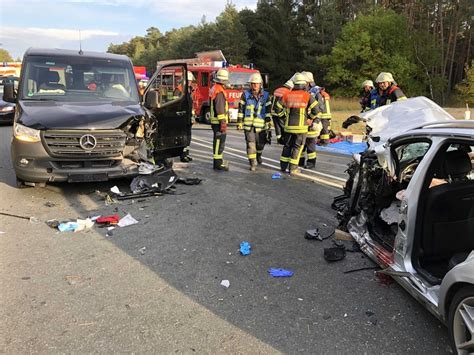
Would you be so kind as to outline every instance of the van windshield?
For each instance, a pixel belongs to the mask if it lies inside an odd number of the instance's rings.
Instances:
[[[114,102],[131,102],[135,103],[139,101],[137,86],[131,64],[127,61],[71,56],[32,56],[28,58],[24,68],[25,72],[21,89],[20,98],[24,100],[44,100],[72,102],[89,102],[93,101]]]
[[[248,72],[230,72],[229,74],[229,78],[228,87],[234,89],[239,89],[250,88],[249,84],[250,76],[254,73]]]

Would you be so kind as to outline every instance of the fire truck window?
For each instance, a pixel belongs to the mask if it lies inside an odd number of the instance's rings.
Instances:
[[[206,87],[208,86],[209,77],[209,73],[205,72],[202,72],[201,75],[201,86]]]

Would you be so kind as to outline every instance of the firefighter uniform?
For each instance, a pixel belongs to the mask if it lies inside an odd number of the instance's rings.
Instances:
[[[276,112],[281,116],[285,117],[284,131],[285,131],[284,145],[280,161],[280,166],[282,171],[286,171],[289,165],[290,170],[290,174],[297,175],[300,173],[298,165],[305,142],[308,131],[308,127],[312,124],[317,115],[317,111],[316,107],[318,103],[306,90],[306,79],[303,74],[297,73],[294,77],[294,89],[283,96],[281,100],[276,103]]]
[[[370,110],[371,91],[374,89],[374,85],[372,81],[373,80],[365,80],[362,84],[362,88],[360,94],[360,98],[359,102],[361,106],[361,112],[366,112],[366,111]]]
[[[271,117],[271,103],[268,92],[261,88],[263,81],[260,74],[256,73],[250,77],[249,82],[253,87],[244,91],[239,102],[238,122],[239,126],[243,121],[243,126],[246,142],[247,154],[250,166],[250,170],[254,171],[257,164],[262,164],[262,155],[266,140],[268,130],[270,129]]]
[[[396,85],[394,80],[392,74],[388,72],[381,72],[376,79],[376,81],[378,88],[376,88],[371,91],[370,104],[370,109],[374,109],[381,106],[388,105],[393,102],[407,99],[407,98],[401,89]]]
[[[318,116],[321,120],[322,128],[321,133],[319,136],[319,140],[321,145],[329,144],[331,126],[331,122],[332,116],[330,106],[330,95],[322,88],[320,92],[324,100],[324,108]]]
[[[228,117],[228,96],[223,84],[228,81],[228,70],[221,69],[217,73],[214,79],[214,84],[209,93],[210,97],[210,119],[213,132],[213,165],[214,169],[219,170],[228,171],[228,164],[223,159],[223,154],[225,146]]]
[[[316,145],[318,136],[319,136],[322,130],[322,123],[318,120],[308,127],[308,132],[304,149],[304,151],[306,154],[306,165],[304,160],[304,156],[300,157],[299,165],[304,166],[309,169],[315,168],[317,156]],[[326,110],[326,101],[323,94],[325,93],[324,89],[317,86],[315,86],[310,89],[310,94],[314,97],[317,102],[316,110],[317,112],[317,116],[320,117]]]
[[[281,100],[283,96],[292,90],[294,85],[292,81],[288,80],[283,86],[276,89],[273,94],[271,106],[271,110],[272,118],[275,130],[275,132],[278,143],[283,144],[284,126],[284,120],[282,120],[280,116],[275,113],[276,103]]]

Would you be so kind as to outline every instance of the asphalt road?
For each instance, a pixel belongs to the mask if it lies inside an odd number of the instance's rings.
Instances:
[[[285,177],[272,181],[281,147],[273,144],[265,149],[265,165],[252,174],[247,169],[242,132],[230,132],[226,157],[231,163],[231,172],[213,172],[210,147],[211,133],[206,126],[196,126],[191,151],[194,161],[190,164],[174,164],[180,176],[203,178],[202,184],[197,186],[177,185],[176,194],[106,206],[96,190],[105,192],[116,184],[124,191],[130,182],[125,180],[103,183],[53,184],[43,188],[16,189],[9,154],[11,127],[0,127],[0,212],[36,217],[39,223],[0,215],[0,309],[0,345],[3,353],[46,352],[114,352],[163,353],[176,352],[309,353],[448,353],[446,328],[396,284],[382,285],[370,270],[347,274],[343,271],[374,265],[360,253],[349,253],[343,261],[329,265],[323,258],[323,247],[332,245],[330,241],[307,241],[302,237],[307,229],[319,227],[326,231],[335,226],[334,212],[330,208],[331,199],[340,193],[338,187],[348,158],[325,154],[318,155],[318,173],[307,172],[308,179]],[[112,236],[106,236],[107,230],[95,227],[89,231],[76,233],[54,231],[43,222],[50,218],[65,219],[114,213],[114,209],[122,216],[129,212],[140,224],[113,230]],[[266,271],[271,267],[281,267],[295,271],[292,278],[271,278]],[[239,243],[245,240],[252,244],[252,254],[245,257],[238,254]],[[219,286],[222,280],[230,280],[229,289]]]

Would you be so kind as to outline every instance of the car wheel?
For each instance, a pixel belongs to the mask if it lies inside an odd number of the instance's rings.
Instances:
[[[454,297],[449,309],[448,322],[449,335],[450,335],[452,347],[455,354],[470,354],[474,353],[474,285],[464,287],[457,292]]]
[[[203,116],[202,114],[203,120],[203,121],[205,124],[209,124],[211,123],[210,116],[210,112],[209,108],[205,108],[203,111]]]

